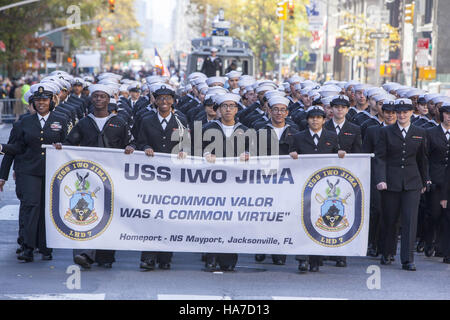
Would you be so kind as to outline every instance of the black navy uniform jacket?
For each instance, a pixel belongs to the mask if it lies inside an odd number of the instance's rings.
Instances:
[[[450,165],[450,141],[446,137],[441,125],[433,128],[427,129],[427,145],[429,157],[429,177],[433,184],[439,186],[440,190],[446,190],[446,184],[448,185],[449,181],[446,178],[446,171]],[[443,199],[444,195],[441,195],[440,199]]]
[[[291,147],[293,143],[293,136],[299,132],[292,126],[286,125],[284,130],[279,140],[272,124],[268,122],[265,127],[258,130],[258,156],[284,155],[288,155]],[[265,138],[266,138],[266,143],[267,149],[265,150],[260,149],[263,144],[259,140]],[[275,145],[278,144],[278,153],[274,150],[272,150],[272,145]]]
[[[343,125],[338,136],[339,149],[347,152],[348,153],[360,153],[362,148],[361,149],[362,144],[361,131],[359,127],[353,124],[346,120]],[[324,128],[330,131],[336,132],[332,118],[325,123]]]
[[[203,73],[208,77],[217,76],[216,72],[219,71],[219,75],[223,74],[222,73],[222,61],[219,57],[215,57],[214,61],[212,61],[211,56],[208,56],[205,60],[202,66],[201,71]]]
[[[239,122],[235,123],[233,131],[233,135],[229,138],[227,138],[222,128],[220,120],[215,120],[204,125],[202,129],[202,135],[205,140],[205,134],[210,130],[216,130],[222,134],[223,144],[223,150],[210,149],[209,145],[215,141],[215,135],[212,136],[210,141],[204,141],[203,142],[203,152],[207,151],[219,157],[236,157],[240,156],[240,153],[249,151],[251,142],[248,136],[244,137],[245,141],[243,150],[240,150],[240,146],[239,139],[241,135],[245,135],[245,131],[249,129]],[[232,144],[231,138],[235,139],[234,140],[234,150],[227,150],[227,145],[229,148]],[[222,152],[222,154],[219,153]]]
[[[426,186],[426,181],[428,181],[428,164],[426,142],[427,135],[425,130],[411,124],[405,138],[404,139],[397,123],[381,128],[378,142],[375,151],[375,164],[376,184],[383,182],[387,183],[387,190],[397,192],[405,190],[419,190]]]
[[[12,166],[14,162],[13,170],[15,171],[19,171],[20,169],[20,161],[21,155],[18,155],[14,156],[10,154],[5,154],[2,160],[0,168],[0,179],[7,181],[9,176],[11,166]],[[18,121],[14,123],[8,140],[8,144],[14,144],[17,138],[17,128],[20,124],[20,122],[23,118],[25,116],[31,115],[28,113],[20,116]]]
[[[131,134],[128,125],[124,119],[114,114],[110,114],[102,130],[100,130],[95,121],[92,114],[89,114],[88,116],[80,120],[71,131],[67,137],[64,143],[69,145],[93,147],[112,148],[125,149],[125,147],[131,143]]]
[[[177,139],[175,141],[171,141],[172,135],[180,129],[173,113],[165,129],[163,129],[158,117],[158,113],[152,113],[142,119],[142,123],[139,132],[137,142],[138,149],[143,150],[150,148],[155,152],[164,153],[172,153],[172,149],[177,154],[183,146],[179,146],[180,141],[178,138],[181,134],[179,131],[176,135]],[[178,117],[187,132],[187,123],[185,119]]]
[[[49,116],[43,128],[42,128],[37,114],[29,115],[23,118],[18,126],[16,143],[3,145],[3,152],[13,155],[22,154],[21,159],[21,172],[28,175],[45,176],[45,149],[41,147],[44,144],[62,143],[65,139],[67,134],[67,123],[65,118],[54,112],[50,112]]]
[[[380,126],[380,125],[382,122],[375,116],[372,117],[364,122],[362,124],[360,127],[361,131],[362,139],[364,139],[367,129],[372,126]]]
[[[328,154],[337,153],[339,149],[338,138],[336,133],[323,128],[319,140],[318,145],[315,144],[312,136],[309,129],[301,131],[293,136],[293,142],[291,147],[290,152],[296,152],[299,154]]]

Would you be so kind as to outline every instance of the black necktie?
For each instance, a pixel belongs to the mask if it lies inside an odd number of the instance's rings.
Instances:
[[[319,140],[319,136],[316,134],[314,134],[313,137],[313,139],[316,145],[317,145]]]
[[[163,119],[161,122],[161,127],[162,125],[163,129],[165,129],[168,123],[166,119]]]
[[[447,140],[450,140],[450,131],[446,131],[445,135],[446,135]]]
[[[405,129],[402,129],[401,132],[402,132],[404,139],[406,137],[406,133],[407,134]]]
[[[338,124],[336,127],[336,131],[339,136],[340,131],[340,127]]]
[[[41,125],[43,128],[44,126],[46,121],[43,117],[39,120],[43,122]]]

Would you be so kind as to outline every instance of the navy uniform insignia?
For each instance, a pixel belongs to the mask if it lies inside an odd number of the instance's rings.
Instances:
[[[83,178],[78,172],[76,174],[78,179],[75,184],[76,190],[74,193],[69,186],[65,185],[64,190],[65,194],[70,198],[69,203],[70,201],[69,207],[64,218],[66,220],[72,223],[79,225],[88,225],[96,221],[98,218],[94,208],[94,198],[96,197],[96,193],[101,189],[98,186],[94,192],[89,192],[90,183],[87,179],[89,173],[88,171]]]
[[[301,222],[304,230],[310,239],[319,244],[326,247],[338,247],[349,243],[357,236],[363,227],[364,209],[364,192],[362,184],[359,179],[346,169],[338,167],[328,167],[315,172],[306,182],[303,189],[303,196],[301,212]]]
[[[51,130],[56,131],[58,131],[62,129],[62,124],[61,126],[60,122],[54,122],[50,124],[50,126]]]
[[[340,198],[341,189],[337,186],[341,180],[339,178],[334,185],[327,179],[327,182],[329,186],[326,190],[327,197],[323,198],[321,194],[317,193],[315,197],[316,201],[321,204],[321,215],[316,222],[316,226],[321,229],[327,231],[339,231],[349,226],[348,220],[345,215],[345,208],[346,200],[350,197],[350,193],[346,194],[345,198]]]
[[[44,91],[44,89],[41,85],[38,89],[38,91],[41,95]]]
[[[112,220],[113,212],[113,203],[114,197],[112,180],[106,171],[96,163],[86,160],[76,160],[67,163],[58,169],[52,178],[50,186],[50,201],[49,205],[50,217],[57,230],[63,235],[68,238],[79,241],[89,240],[97,237],[103,233],[108,227]]]

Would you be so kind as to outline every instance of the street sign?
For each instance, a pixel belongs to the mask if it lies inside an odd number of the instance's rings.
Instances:
[[[418,80],[435,80],[436,78],[436,69],[432,67],[420,67],[419,69],[419,73]]]
[[[421,67],[426,67],[430,64],[428,62],[428,58],[429,52],[428,54],[428,49],[421,49],[417,51],[416,58],[416,67],[420,68]]]
[[[419,38],[417,41],[417,49],[427,49],[428,51],[429,47],[430,39],[428,38]]]
[[[369,38],[372,39],[388,39],[390,34],[386,32],[373,32],[369,34]]]

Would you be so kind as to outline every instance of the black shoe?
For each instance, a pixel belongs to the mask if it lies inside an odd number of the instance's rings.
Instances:
[[[417,247],[416,249],[418,253],[420,253],[424,252],[425,244],[425,242],[423,241],[419,241],[418,245],[417,243]]]
[[[82,254],[78,255],[77,254],[74,258],[74,262],[82,267],[86,269],[90,269],[91,268],[91,264],[88,257],[86,255]]]
[[[29,262],[33,262],[34,258],[34,256],[33,249],[28,249],[26,248],[17,258],[22,261]]]
[[[433,246],[426,246],[424,252],[426,257],[432,257],[434,254],[435,250]]]
[[[16,249],[16,254],[21,254],[24,250],[25,249],[23,245],[22,245]]]
[[[261,262],[265,260],[266,255],[264,254],[257,254],[255,255],[255,259],[257,262]]]
[[[207,263],[206,262],[204,271],[209,272],[213,272],[217,271],[217,266],[215,264],[211,263]]]
[[[145,260],[140,263],[140,267],[141,269],[150,270],[154,270],[156,266],[156,264],[154,260]]]
[[[285,263],[286,262],[281,259],[274,259],[273,262],[274,265],[284,265]]]
[[[336,267],[347,267],[347,265],[346,261],[342,260],[338,260],[336,263]]]
[[[403,270],[412,271],[416,271],[416,267],[414,263],[405,263],[407,264],[402,264],[402,268]]]
[[[450,257],[444,257],[443,259],[443,263],[450,264]]]
[[[318,272],[319,270],[319,266],[317,265],[310,265],[309,271],[312,272]]]
[[[308,262],[304,261],[299,261],[299,264],[298,269],[300,273],[306,273],[308,270]]]
[[[378,255],[378,253],[376,249],[374,248],[369,248],[367,252],[367,256],[373,257],[377,257]]]
[[[223,271],[230,272],[234,271],[235,266],[220,266],[220,270]]]
[[[389,256],[386,256],[382,255],[381,258],[380,263],[383,265],[390,265],[392,263],[391,256],[387,255]]]
[[[437,250],[436,250],[434,254],[435,257],[444,257],[443,253]]]
[[[159,266],[159,269],[165,270],[169,270],[171,267],[170,263],[159,263],[158,268]]]
[[[390,260],[391,262],[395,262],[395,257],[394,256],[390,256]]]
[[[42,254],[42,260],[46,261],[50,261],[54,258],[52,258],[52,254]]]
[[[106,269],[111,269],[112,267],[112,263],[110,262],[106,262],[108,263],[98,263],[98,266],[101,267],[105,268]]]

